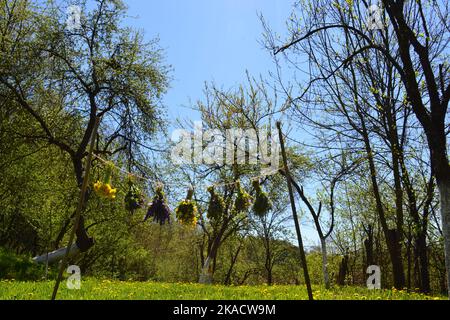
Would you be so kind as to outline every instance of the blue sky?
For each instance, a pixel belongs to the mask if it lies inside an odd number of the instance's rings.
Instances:
[[[169,118],[173,119],[180,116],[192,116],[192,112],[184,107],[190,106],[190,100],[194,102],[203,98],[202,92],[205,82],[213,81],[218,85],[225,88],[234,87],[245,81],[245,69],[253,75],[266,74],[269,70],[274,68],[269,52],[263,49],[261,43],[263,29],[257,13],[262,13],[273,29],[283,31],[286,19],[290,15],[291,1],[281,0],[191,0],[187,1],[173,0],[162,1],[150,0],[126,0],[129,10],[130,19],[126,23],[143,30],[148,40],[159,35],[161,47],[166,51],[166,62],[173,66],[171,87],[164,100],[169,110]]]

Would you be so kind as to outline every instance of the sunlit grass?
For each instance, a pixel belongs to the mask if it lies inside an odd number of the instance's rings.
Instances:
[[[64,281],[61,284],[57,299],[72,300],[205,300],[301,300],[307,299],[306,289],[302,286],[232,286],[189,284],[183,283],[125,282],[107,280],[91,279],[84,279],[80,290],[68,290]],[[433,300],[447,299],[443,296],[431,296],[399,290],[370,290],[358,287],[336,287],[328,290],[315,285],[314,290],[315,299],[322,300]],[[53,281],[43,282],[32,282],[0,281],[0,300],[35,300],[50,299],[54,283]]]

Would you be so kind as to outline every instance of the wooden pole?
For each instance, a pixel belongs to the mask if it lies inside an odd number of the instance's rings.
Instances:
[[[75,215],[75,219],[72,231],[70,235],[69,242],[65,254],[61,263],[59,272],[54,288],[51,300],[55,300],[66,264],[71,250],[73,245],[75,234],[80,222],[81,211],[82,211],[84,204],[86,192],[88,186],[90,170],[95,143],[97,133],[100,122],[100,118],[96,117],[95,123],[90,142],[89,152],[88,154],[85,172],[81,189],[80,193],[80,197]]]
[[[286,176],[289,194],[292,212],[294,220],[298,243],[302,267],[304,272],[304,276],[308,294],[309,300],[314,300],[311,285],[310,279],[307,266],[306,257],[303,244],[300,228],[298,217],[295,204],[295,200],[292,187],[291,178],[288,166],[287,159],[283,137],[281,127],[281,123],[277,121],[277,126],[278,130],[281,149],[284,169]]]

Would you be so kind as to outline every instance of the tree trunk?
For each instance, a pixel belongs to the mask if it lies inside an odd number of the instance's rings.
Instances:
[[[76,239],[76,243],[82,252],[87,252],[94,244],[94,239],[88,235],[84,225],[84,218],[82,212],[80,215],[80,219],[76,233],[77,238]],[[75,175],[76,175],[77,183],[80,189],[83,183],[84,177],[84,170],[81,158],[77,158],[72,159],[74,167]],[[90,195],[89,187],[86,191],[82,205],[82,211],[84,211],[88,202]]]
[[[400,242],[402,230],[389,229],[386,216],[381,197],[381,195],[377,179],[377,173],[372,148],[370,143],[368,131],[365,125],[364,118],[359,112],[358,114],[361,120],[362,130],[362,136],[364,140],[371,177],[373,191],[376,202],[376,207],[386,242],[393,270],[394,287],[398,289],[403,289],[405,285],[405,276],[403,268],[401,243]],[[401,222],[397,221],[396,225],[398,226],[403,224]]]
[[[267,261],[265,266],[266,272],[266,281],[268,286],[271,286],[273,283],[273,278],[272,265],[271,261]]]
[[[204,284],[212,284],[213,280],[213,275],[211,263],[210,264],[211,258],[208,256],[204,264],[200,275],[199,282],[199,283]]]
[[[242,242],[241,242],[238,248],[236,253],[233,255],[232,255],[230,267],[229,268],[226,276],[224,282],[225,285],[229,285],[231,284],[231,280],[232,272],[236,263],[240,252],[242,248]]]
[[[446,180],[444,181],[438,181],[438,187],[440,195],[441,218],[442,220],[442,229],[444,238],[445,256],[445,260],[447,275],[447,289],[450,300],[450,180]]]
[[[267,285],[270,286],[273,284],[273,277],[272,268],[270,267],[266,269],[267,273]]]
[[[47,253],[43,255],[32,258],[33,262],[34,262],[38,264],[42,264],[46,263],[51,264],[62,260],[67,250],[67,248],[62,248],[55,251]],[[70,249],[69,252],[69,256],[72,256],[80,252],[80,250],[77,244],[73,244]]]
[[[420,288],[421,292],[426,293],[430,293],[430,283],[428,263],[428,257],[426,239],[426,233],[422,232],[418,236],[416,241],[417,251],[419,263]]]
[[[364,240],[364,244],[366,256],[366,265],[364,269],[364,276],[366,273],[367,267],[368,267],[375,264],[374,251],[374,243],[373,226],[369,225],[367,229],[366,228],[367,238]]]
[[[221,240],[223,235],[223,231],[221,229],[218,234],[213,241],[210,247],[210,251],[209,252],[206,260],[202,269],[201,275],[200,276],[199,283],[206,284],[211,284],[213,281],[213,276],[215,269],[215,262],[218,250],[221,243]]]
[[[330,284],[328,268],[328,261],[327,252],[326,239],[323,239],[322,237],[321,241],[322,261],[322,269],[324,280],[325,288],[328,289],[330,288]]]
[[[337,279],[337,284],[341,286],[343,286],[345,285],[345,281],[348,270],[348,264],[349,256],[346,254],[343,258],[340,264],[339,269],[339,273]]]
[[[267,235],[265,235],[264,243],[265,247],[265,263],[266,277],[266,281],[268,286],[271,286],[273,281],[272,267],[273,267],[271,250],[270,243],[270,237]]]
[[[395,229],[389,229],[387,235],[388,233],[388,247],[390,254],[394,277],[394,284],[395,288],[399,289],[403,289],[405,285],[405,280],[403,266],[402,257],[401,246],[399,242],[399,231]]]
[[[407,267],[407,271],[406,276],[407,274],[406,284],[408,289],[412,289],[411,274],[412,260],[411,262],[412,256],[412,241],[411,226],[409,226],[409,230],[407,236],[406,255]]]

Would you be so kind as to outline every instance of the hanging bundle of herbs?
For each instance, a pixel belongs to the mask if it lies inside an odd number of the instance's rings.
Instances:
[[[163,226],[166,222],[170,223],[170,210],[167,204],[165,195],[163,191],[163,185],[158,185],[155,191],[155,195],[151,204],[144,219],[145,222],[151,217],[153,217],[153,221],[159,223]]]
[[[255,198],[253,206],[253,212],[254,212],[256,216],[261,217],[265,216],[271,209],[272,208],[272,204],[266,192],[263,191],[261,186],[259,180],[255,179],[252,183],[255,191]]]
[[[235,212],[239,213],[242,212],[247,212],[251,205],[252,198],[251,197],[242,187],[239,180],[236,183],[237,194],[236,197],[234,204],[234,208]]]
[[[191,187],[188,192],[185,200],[181,201],[175,211],[177,219],[181,224],[188,226],[196,226],[198,220],[197,215],[198,217],[198,209],[194,200],[192,200],[193,194],[193,190]]]
[[[215,188],[212,186],[207,189],[210,194],[210,201],[208,207],[207,214],[207,218],[211,220],[217,220],[221,218],[225,211],[225,203],[223,197],[216,193]]]
[[[130,180],[128,182],[129,186],[129,190],[125,196],[125,209],[133,213],[136,210],[141,208],[144,204],[144,196],[140,189]]]

